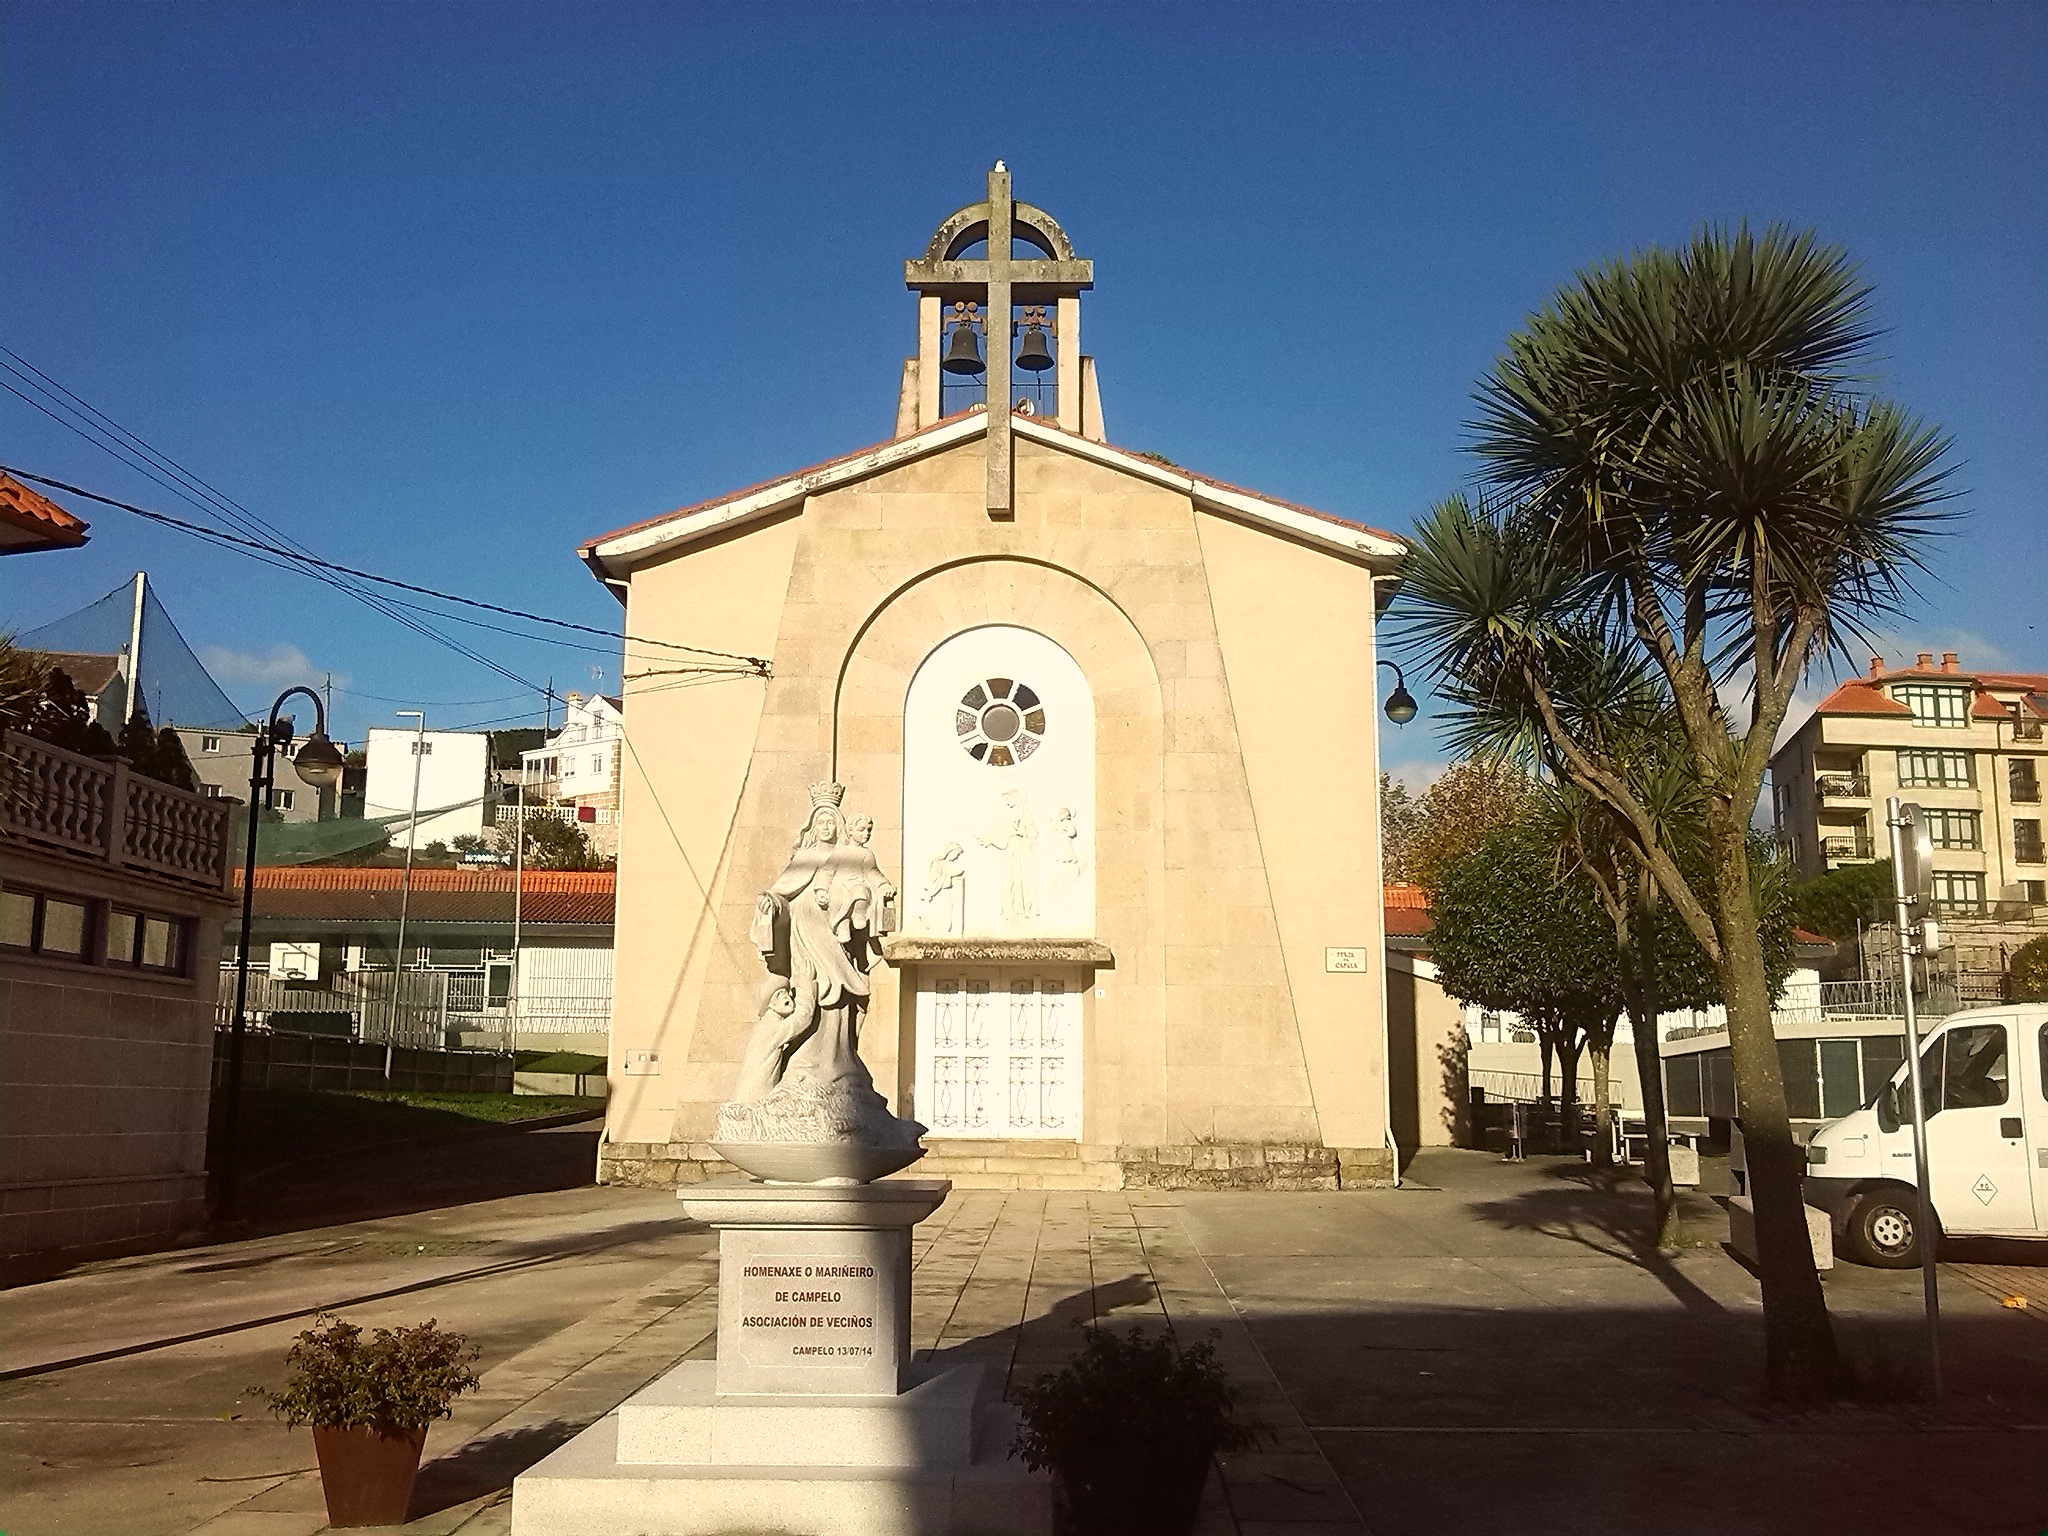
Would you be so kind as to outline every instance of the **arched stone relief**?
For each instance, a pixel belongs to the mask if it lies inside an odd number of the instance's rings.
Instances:
[[[1079,664],[1062,648],[1034,629],[996,623],[967,629],[941,642],[921,663],[906,692],[903,741],[904,855],[913,880],[904,911],[904,932],[915,936],[1094,937],[1095,716],[1092,692]]]

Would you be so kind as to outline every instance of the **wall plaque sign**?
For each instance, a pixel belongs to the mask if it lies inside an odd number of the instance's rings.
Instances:
[[[1360,946],[1325,947],[1325,968],[1327,973],[1364,974],[1367,970],[1367,948]]]

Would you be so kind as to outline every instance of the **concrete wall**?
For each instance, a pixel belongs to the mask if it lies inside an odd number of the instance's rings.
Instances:
[[[810,498],[802,514],[645,566],[631,578],[627,632],[772,656],[773,678],[660,690],[658,677],[629,685],[618,928],[609,1137],[615,1159],[677,1159],[676,1144],[700,1145],[730,1087],[762,974],[747,937],[755,892],[783,865],[817,779],[844,782],[847,810],[872,815],[881,865],[907,890],[902,858],[903,701],[912,672],[946,638],[981,623],[1023,624],[1061,645],[1087,672],[1099,721],[1096,795],[1097,935],[1116,955],[1086,995],[1084,1156],[1149,1163],[1158,1149],[1213,1142],[1331,1147],[1386,1162],[1383,1088],[1371,575],[1362,565],[1197,513],[1188,496],[1048,445],[1017,440],[1015,519],[993,522],[983,509],[984,459],[978,439]],[[878,965],[863,1054],[892,1104],[906,1105],[913,1037],[906,978]],[[1326,972],[1325,946],[1364,945],[1374,964],[1364,976]],[[665,653],[628,647],[626,673],[674,663]]]
[[[206,1139],[220,930],[227,903],[110,871],[101,865],[0,845],[0,883],[186,917],[186,963],[179,977],[15,954],[0,960],[0,1257],[111,1251],[196,1226],[204,1220]]]

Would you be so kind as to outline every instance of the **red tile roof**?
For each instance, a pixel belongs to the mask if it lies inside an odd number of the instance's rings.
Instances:
[[[1815,714],[1887,716],[1911,716],[1911,711],[1907,706],[1889,698],[1878,689],[1861,680],[1843,683],[1816,707]]]
[[[404,873],[399,867],[263,867],[256,872],[254,913],[266,919],[300,919],[339,922],[396,922]],[[426,923],[510,923],[515,874],[509,870],[429,870],[414,870],[407,907],[408,920]],[[615,916],[615,874],[611,871],[533,871],[524,872],[519,913],[524,924],[611,925]]]
[[[76,547],[88,541],[88,524],[8,474],[0,473],[0,553],[34,549]]]

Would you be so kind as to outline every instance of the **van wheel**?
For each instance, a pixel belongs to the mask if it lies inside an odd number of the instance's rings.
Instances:
[[[1845,1246],[1854,1260],[1873,1267],[1900,1269],[1914,1267],[1921,1261],[1917,1229],[1917,1193],[1905,1190],[1877,1189],[1855,1196],[1846,1214]]]

